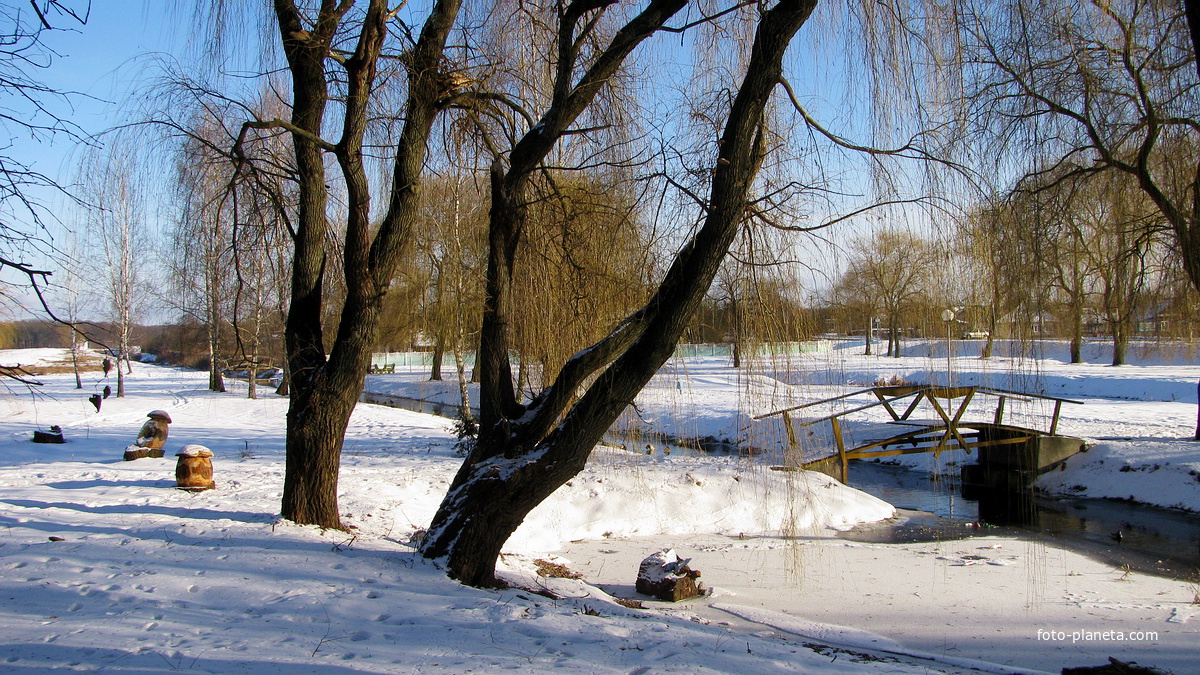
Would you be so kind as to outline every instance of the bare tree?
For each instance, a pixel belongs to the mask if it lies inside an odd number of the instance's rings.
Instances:
[[[962,47],[968,66],[965,71],[972,82],[968,98],[976,107],[974,118],[985,122],[997,142],[995,156],[1002,164],[1020,152],[1036,159],[1028,178],[1042,186],[1047,175],[1065,181],[1113,172],[1137,187],[1160,213],[1160,222],[1177,245],[1183,267],[1195,288],[1200,289],[1200,115],[1195,47],[1190,37],[1183,4],[1141,0],[1093,0],[1088,2],[1010,0],[967,4],[960,15],[962,31],[954,36]],[[1200,441],[1200,417],[1196,437]]]
[[[86,24],[90,8],[90,2],[66,0],[34,0],[30,2],[4,0],[0,5],[0,75],[0,90],[4,95],[4,101],[0,106],[0,129],[9,139],[23,136],[40,142],[64,136],[77,141],[85,135],[77,126],[54,111],[54,101],[65,102],[70,93],[59,91],[46,84],[37,76],[39,71],[47,70],[58,55],[45,42],[45,36],[52,31],[70,30]],[[46,187],[61,190],[55,180],[30,165],[0,150],[0,265],[28,272],[31,268],[16,261],[21,248],[41,236],[37,230],[47,213],[41,203],[31,194],[34,189]],[[17,221],[25,220],[30,228],[22,228]]]
[[[751,186],[764,157],[764,110],[781,76],[783,55],[796,31],[808,18],[816,2],[785,0],[762,12],[745,77],[735,95],[720,143],[702,228],[680,250],[648,303],[618,324],[608,336],[569,359],[552,383],[526,404],[518,404],[506,353],[512,254],[520,236],[522,194],[528,178],[629,53],[682,7],[683,3],[651,0],[644,10],[619,29],[588,65],[580,64],[577,47],[594,26],[598,4],[571,3],[559,17],[554,95],[542,118],[512,149],[506,166],[497,162],[493,169],[489,294],[481,343],[481,412],[479,437],[440,507],[421,547],[425,557],[445,558],[451,575],[471,585],[492,585],[501,547],[531,509],[582,469],[596,442],[668,357],[710,286],[746,212]]]
[[[181,210],[173,231],[172,282],[176,307],[205,327],[210,391],[226,391],[222,373],[223,335],[229,322],[228,302],[230,295],[231,214],[233,197],[229,189],[228,166],[221,154],[213,146],[221,141],[221,123],[217,120],[201,117],[194,122],[189,136],[180,144],[176,172]]]
[[[905,314],[914,307],[927,291],[925,281],[934,258],[932,244],[907,230],[885,230],[858,238],[850,245],[851,257],[846,275],[850,283],[862,286],[866,296],[875,299],[885,321],[888,334],[887,356],[900,357],[900,342]]]
[[[89,0],[2,0],[0,4],[0,93],[4,94],[0,107],[0,131],[6,140],[22,138],[38,143],[62,137],[79,141],[86,135],[79,127],[55,111],[56,104],[67,102],[73,93],[60,91],[45,83],[38,73],[48,69],[59,55],[45,43],[45,36],[53,31],[76,30],[87,23],[90,7]],[[44,234],[46,221],[55,219],[35,193],[46,188],[72,197],[56,180],[10,153],[11,143],[0,149],[0,269],[14,270],[33,288],[42,307],[52,320],[70,326],[75,340],[77,329],[66,319],[56,316],[42,291],[52,272],[37,268],[22,258],[35,250],[50,251],[54,247]],[[9,282],[0,279],[0,297],[5,297]],[[27,384],[38,384],[34,379],[17,377]]]
[[[1092,181],[1084,193],[1087,197],[1079,207],[1078,217],[1083,220],[1087,229],[1087,255],[1090,260],[1102,312],[1113,340],[1111,365],[1116,366],[1125,365],[1127,350],[1147,275],[1147,258],[1154,239],[1148,235],[1156,229],[1145,220],[1155,221],[1156,214],[1147,215],[1141,194],[1131,191],[1132,186],[1117,181],[1100,179]]]
[[[414,42],[388,47],[412,34],[384,0],[371,0],[362,8],[351,0],[325,0],[317,5],[280,0],[273,2],[275,21],[291,84],[290,118],[260,116],[244,123],[233,153],[248,180],[255,159],[250,146],[281,132],[291,136],[298,204],[294,220],[287,221],[292,243],[290,302],[285,332],[290,391],[282,516],[295,522],[337,528],[342,527],[337,502],[338,467],[345,428],[360,393],[378,329],[381,307],[416,222],[422,173],[434,118],[462,91],[454,63],[444,56],[446,42],[459,11],[459,0],[437,0]],[[399,135],[389,140],[392,165],[381,201],[387,205],[377,221],[372,215],[374,193],[368,171],[369,136],[385,84],[401,81],[407,73],[407,86]],[[344,227],[330,228],[328,155],[334,159],[346,193]],[[328,344],[326,295],[333,260],[339,260],[345,296]],[[404,72],[381,73],[394,64],[401,64]],[[341,230],[340,237],[330,237],[331,230]]]
[[[152,248],[146,239],[144,197],[132,158],[133,154],[121,139],[116,139],[105,151],[94,153],[85,167],[89,177],[88,200],[96,206],[89,214],[88,228],[101,252],[103,268],[96,271],[110,306],[116,333],[115,348],[117,383],[116,397],[125,396],[125,374],[132,371],[130,360],[130,338],[135,319],[144,299],[143,270],[149,266]]]
[[[1058,315],[1066,319],[1071,363],[1082,363],[1082,353],[1084,315],[1092,290],[1091,282],[1094,276],[1091,266],[1092,257],[1088,255],[1088,242],[1087,229],[1077,206],[1080,195],[1078,182],[1060,184],[1056,189],[1030,194],[1017,194],[1016,200],[1025,224],[1023,241],[1033,242],[1046,241],[1045,253],[1047,286],[1057,295]]]

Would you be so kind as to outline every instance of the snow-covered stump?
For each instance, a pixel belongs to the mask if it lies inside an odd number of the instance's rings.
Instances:
[[[176,469],[177,488],[192,491],[199,491],[216,488],[213,478],[212,451],[203,446],[195,444],[187,444],[177,454],[178,459]]]
[[[53,425],[46,431],[34,430],[32,442],[37,443],[42,443],[59,444],[66,443],[61,428],[57,425]]]
[[[673,549],[665,549],[647,557],[641,562],[635,588],[637,592],[655,597],[664,601],[674,602],[702,595],[704,591],[703,586],[697,580],[701,575],[700,571],[692,570],[688,565],[691,559],[681,559]]]

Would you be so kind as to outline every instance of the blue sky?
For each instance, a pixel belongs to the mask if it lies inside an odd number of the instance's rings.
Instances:
[[[163,20],[169,3],[163,1],[148,3],[137,0],[94,0],[87,25],[46,34],[45,42],[59,54],[50,68],[34,74],[55,89],[77,93],[66,100],[50,101],[54,111],[77,124],[87,133],[97,133],[111,126],[118,118],[118,103],[147,74],[145,54],[156,52],[178,53],[187,43],[186,35]],[[13,154],[34,164],[41,171],[64,182],[69,182],[74,172],[73,152],[76,145],[72,139],[62,137],[55,141],[38,143],[22,142],[12,149]]]
[[[120,119],[120,103],[151,72],[145,55],[149,53],[180,53],[186,51],[187,42],[186,23],[166,21],[171,4],[162,0],[147,3],[140,0],[93,0],[86,25],[81,26],[68,18],[51,17],[52,24],[65,29],[43,33],[43,43],[57,54],[48,69],[30,69],[28,75],[57,90],[71,93],[62,98],[48,98],[43,102],[57,116],[74,124],[85,134],[101,133]],[[76,180],[77,164],[84,150],[75,139],[65,134],[49,137],[32,138],[27,130],[5,126],[0,132],[0,137],[8,147],[4,154],[66,186]],[[42,204],[64,227],[72,227],[79,218],[76,206],[56,190],[32,187],[27,194]],[[55,261],[44,259],[36,250],[12,252],[21,261],[45,269],[55,269]],[[60,242],[64,228],[47,218],[48,234]],[[26,232],[34,231],[25,214],[18,212],[14,215],[19,227]],[[37,306],[32,293],[18,294],[17,304],[27,307]],[[28,11],[19,0],[14,0],[11,4]],[[3,280],[19,280],[5,272]],[[27,318],[18,313],[10,318]]]
[[[59,90],[78,92],[66,101],[50,101],[55,111],[89,133],[99,133],[122,121],[130,106],[158,72],[152,54],[166,54],[183,59],[192,53],[192,41],[205,39],[206,29],[195,27],[189,3],[166,0],[93,0],[88,24],[70,31],[57,31],[46,36],[46,43],[59,54],[51,68],[35,75]],[[838,99],[846,92],[841,78],[844,68],[841,40],[827,35],[823,40],[808,31],[818,31],[816,26],[805,27],[806,34],[796,41],[788,75],[801,94],[821,92],[823,98],[806,100],[816,114],[836,128],[853,127],[857,112],[843,107]],[[64,136],[50,142],[16,138],[9,154],[66,185],[74,182],[81,151],[73,140]],[[81,217],[69,200],[44,192],[38,194],[58,215],[66,227],[75,226]],[[838,163],[832,156],[824,160]],[[22,0],[8,0],[19,5]]]

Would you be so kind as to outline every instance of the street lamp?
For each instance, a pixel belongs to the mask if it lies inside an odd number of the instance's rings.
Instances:
[[[941,317],[946,326],[947,344],[947,386],[951,386],[951,375],[952,371],[951,360],[951,350],[952,346],[951,339],[951,332],[955,316],[954,310],[948,308],[942,312]]]

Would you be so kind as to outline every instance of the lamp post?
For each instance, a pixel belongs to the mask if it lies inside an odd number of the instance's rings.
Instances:
[[[946,326],[947,344],[947,353],[946,357],[947,361],[947,386],[951,386],[952,369],[951,354],[952,343],[951,342],[951,332],[953,323],[955,318],[955,314],[954,310],[948,308],[942,312],[941,317]]]

